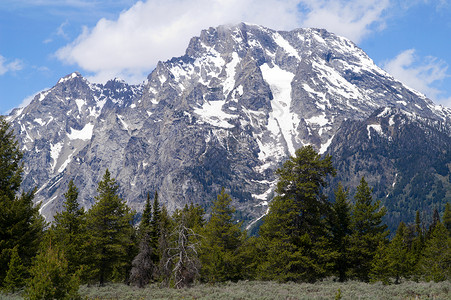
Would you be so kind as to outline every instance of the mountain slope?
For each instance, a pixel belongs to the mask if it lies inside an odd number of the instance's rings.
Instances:
[[[449,124],[451,117],[450,110],[433,104],[429,99],[402,84],[376,66],[368,56],[350,41],[323,30],[313,29],[298,29],[287,32],[242,23],[234,26],[222,26],[202,31],[199,37],[192,38],[184,56],[159,63],[142,85],[134,86],[115,80],[103,85],[89,83],[77,72],[61,79],[54,88],[37,95],[27,108],[13,111],[8,118],[19,136],[25,155],[25,187],[39,186],[36,200],[42,202],[41,213],[50,217],[60,208],[68,181],[72,178],[80,190],[80,202],[87,208],[93,203],[97,184],[107,167],[120,184],[123,196],[132,208],[141,210],[147,191],[158,190],[164,203],[172,210],[189,202],[199,203],[208,207],[223,185],[232,196],[243,220],[249,222],[261,216],[266,211],[275,181],[274,171],[295,149],[310,143],[323,154],[345,120],[363,120],[378,108],[390,106],[438,123]]]
[[[416,116],[404,110],[387,107],[376,110],[369,118],[362,120],[350,120],[343,123],[327,151],[333,156],[334,165],[337,169],[338,176],[334,179],[332,186],[340,180],[345,186],[356,187],[361,176],[365,176],[370,186],[374,187],[374,194],[376,198],[382,200],[388,211],[385,220],[394,233],[400,221],[411,223],[415,218],[416,209],[423,213],[422,219],[427,222],[431,221],[433,208],[443,211],[446,203],[451,201],[451,124]]]

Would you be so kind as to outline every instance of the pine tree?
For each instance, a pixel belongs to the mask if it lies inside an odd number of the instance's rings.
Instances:
[[[349,272],[351,276],[360,280],[365,281],[369,281],[369,274],[371,267],[371,263],[380,242],[384,242],[389,232],[386,230],[387,226],[382,223],[382,219],[386,212],[385,207],[380,208],[380,201],[373,202],[372,195],[372,191],[363,177],[362,178],[354,196],[355,202],[352,218],[352,222],[351,247],[349,252],[351,259],[352,267]]]
[[[445,208],[445,210],[443,216],[443,223],[444,225],[447,229],[450,235],[451,235],[451,203],[449,202],[447,202]]]
[[[78,291],[80,282],[79,280],[78,273],[71,274],[68,269],[68,263],[61,251],[58,250],[49,246],[48,248],[38,254],[30,271],[32,277],[28,280],[25,292],[25,299],[37,300],[44,299],[79,299]]]
[[[380,241],[378,246],[375,252],[373,260],[371,262],[371,268],[369,276],[371,282],[375,282],[380,281],[385,285],[389,284],[390,282],[391,271],[390,270],[389,257],[388,253],[389,253],[388,245],[384,241]]]
[[[422,223],[420,215],[420,211],[418,210],[416,211],[415,222],[415,233],[416,237],[418,237],[423,241],[424,232],[423,231]]]
[[[150,193],[147,193],[147,197],[143,212],[139,226],[139,231],[140,235],[143,235],[150,230],[151,226],[152,216],[152,207],[150,201]]]
[[[156,190],[154,197],[152,216],[152,221],[151,219],[150,226],[151,242],[152,246],[156,248],[158,246],[161,229],[161,211],[158,197],[158,193]],[[154,262],[158,263],[158,260]]]
[[[186,204],[182,210],[176,210],[173,215],[173,219],[176,224],[181,223],[183,218],[187,228],[193,229],[196,233],[200,233],[201,229],[204,227],[205,223],[204,216],[205,212],[203,208],[199,205],[194,205],[192,202],[190,205]]]
[[[21,259],[18,252],[18,245],[12,249],[11,258],[8,265],[8,270],[4,282],[4,289],[8,292],[14,292],[21,288],[25,285],[25,278],[26,270],[22,263]]]
[[[202,276],[207,282],[220,282],[228,280],[239,280],[241,275],[240,270],[241,266],[239,261],[236,259],[239,255],[239,251],[244,239],[243,233],[241,231],[239,225],[233,217],[235,210],[231,205],[232,200],[223,187],[213,206],[210,219],[205,225],[203,233],[204,238],[202,243],[201,250]]]
[[[435,226],[439,223],[440,223],[440,218],[439,213],[437,209],[438,208],[434,208],[432,217],[432,221],[427,231],[426,235],[426,239],[429,239],[431,235],[434,230]]]
[[[295,156],[286,161],[277,172],[279,179],[276,190],[277,195],[270,204],[270,208],[260,229],[260,234],[268,248],[267,253],[267,259],[259,268],[259,276],[263,279],[276,279],[282,281],[314,281],[324,276],[327,272],[326,264],[330,259],[331,250],[327,244],[327,234],[325,219],[330,210],[330,204],[322,192],[322,188],[327,185],[326,178],[330,175],[335,175],[330,156],[322,158],[310,145],[297,150]]]
[[[54,222],[52,228],[54,235],[56,244],[58,244],[59,248],[63,250],[68,261],[68,267],[70,272],[73,273],[82,265],[83,249],[82,249],[84,238],[85,213],[83,208],[80,208],[77,200],[78,196],[78,190],[73,181],[74,180],[70,180],[67,191],[64,195],[66,200],[63,204],[63,211],[56,214],[54,218]]]
[[[0,221],[0,286],[3,284],[11,255],[11,251],[16,247],[21,256],[22,262],[26,268],[31,265],[32,258],[36,255],[42,237],[45,224],[43,217],[39,215],[38,207],[33,205],[34,190],[27,192],[22,192],[20,196],[16,196],[19,192],[22,176],[23,168],[20,162],[23,155],[19,150],[19,146],[9,125],[0,115],[0,210],[1,214]]]
[[[402,221],[398,228],[395,236],[390,242],[388,248],[388,259],[389,275],[395,279],[395,284],[399,284],[402,277],[407,278],[411,275],[415,263],[413,254],[410,250],[408,246],[408,242],[407,227]]]
[[[163,204],[159,216],[160,221],[159,224],[159,233],[157,259],[158,257],[158,268],[155,269],[154,277],[156,280],[161,281],[164,285],[169,286],[171,274],[171,267],[167,265],[169,258],[169,252],[168,250],[170,246],[170,236],[173,231],[174,223],[167,210]]]
[[[123,201],[117,194],[119,187],[114,178],[111,178],[110,173],[107,169],[100,183],[99,181],[97,201],[87,213],[86,221],[88,234],[87,241],[87,253],[89,253],[88,264],[91,279],[98,282],[102,286],[106,281],[113,280],[124,280],[128,274],[127,270],[129,267],[129,249],[132,243],[133,229],[133,214]],[[122,278],[114,278],[119,276]]]
[[[350,267],[348,254],[350,245],[351,223],[351,207],[348,200],[349,191],[344,189],[340,181],[335,193],[335,201],[332,207],[331,215],[329,218],[329,224],[331,235],[331,241],[334,251],[336,251],[336,256],[334,259],[334,268],[333,266],[334,273],[338,275],[340,283],[346,280],[346,275]]]
[[[431,233],[430,238],[426,241],[426,245],[421,259],[419,263],[419,269],[427,281],[432,280],[436,282],[443,281],[451,279],[451,238],[442,222],[438,222]]]

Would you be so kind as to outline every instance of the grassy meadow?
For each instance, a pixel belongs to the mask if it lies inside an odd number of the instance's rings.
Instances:
[[[199,284],[189,288],[180,289],[162,288],[154,284],[142,289],[118,283],[110,283],[102,287],[94,286],[81,286],[79,291],[82,299],[102,300],[143,299],[260,299],[350,299],[354,300],[361,299],[446,299],[451,299],[451,285],[449,281],[439,282],[415,282],[409,281],[396,285],[384,285],[380,283],[371,284],[354,281],[350,281],[343,283],[335,282],[330,279],[313,284],[305,283],[285,283],[254,281],[243,281],[236,283],[231,282],[218,284]],[[0,294],[0,299],[22,299],[19,293],[12,295]]]

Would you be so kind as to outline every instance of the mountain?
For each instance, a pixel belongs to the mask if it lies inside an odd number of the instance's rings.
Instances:
[[[192,38],[184,55],[158,64],[142,85],[129,85],[117,79],[101,84],[91,84],[77,72],[63,78],[50,90],[39,93],[27,107],[15,110],[6,118],[12,125],[25,152],[24,188],[38,187],[36,201],[41,203],[41,213],[49,218],[60,209],[69,180],[73,179],[80,191],[79,199],[83,206],[90,207],[94,201],[97,185],[107,167],[120,184],[122,196],[133,209],[141,210],[147,192],[158,190],[162,201],[171,211],[192,201],[208,208],[222,186],[232,195],[241,220],[248,224],[256,220],[266,212],[276,179],[274,172],[288,156],[301,146],[311,144],[322,153],[328,152],[336,156],[340,176],[354,184],[358,176],[365,174],[377,178],[372,168],[360,167],[366,157],[368,146],[378,140],[377,155],[386,180],[390,180],[416,160],[401,159],[395,163],[391,157],[384,156],[385,149],[391,149],[394,156],[405,147],[392,148],[390,142],[411,129],[405,123],[415,123],[414,128],[429,137],[428,130],[446,142],[437,144],[437,153],[445,151],[444,157],[437,160],[443,181],[449,177],[450,162],[449,153],[451,110],[437,105],[423,95],[405,86],[377,66],[365,53],[349,40],[320,29],[298,29],[291,31],[276,31],[260,26],[242,23],[203,30],[199,37]],[[435,136],[430,136],[425,146],[435,143]],[[358,147],[358,152],[350,153],[349,147]],[[449,188],[440,202],[449,198]],[[345,162],[353,163],[353,169],[346,167]],[[420,155],[430,155],[426,148]],[[380,109],[391,111],[383,114]]]
[[[387,208],[387,213],[385,221],[394,232],[400,221],[411,223],[415,219],[416,209],[423,213],[422,220],[431,221],[434,207],[443,212],[445,204],[451,201],[451,128],[450,124],[412,114],[402,109],[389,107],[385,107],[377,110],[365,120],[348,120],[343,122],[327,152],[333,156],[333,161],[339,175],[331,182],[333,187],[339,180],[346,186],[356,188],[362,175],[374,189],[375,198],[381,200]]]

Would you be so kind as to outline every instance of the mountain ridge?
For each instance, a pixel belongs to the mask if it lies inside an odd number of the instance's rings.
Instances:
[[[276,31],[261,26],[242,23],[233,26],[222,26],[203,30],[199,36],[192,38],[184,55],[158,64],[142,85],[129,85],[119,80],[111,80],[104,84],[92,84],[75,72],[61,79],[52,89],[38,94],[26,108],[14,110],[7,118],[13,125],[25,154],[25,187],[40,186],[35,199],[42,204],[41,212],[49,217],[61,209],[62,195],[71,177],[80,188],[80,201],[86,208],[93,204],[97,182],[107,167],[118,180],[124,197],[133,208],[140,210],[147,191],[159,190],[163,202],[172,210],[191,201],[202,204],[207,208],[223,185],[230,192],[244,221],[250,222],[265,213],[276,179],[274,171],[295,149],[309,143],[324,154],[345,120],[366,120],[376,109],[391,107],[425,119],[434,120],[449,129],[451,109],[435,105],[423,95],[403,85],[377,66],[363,51],[350,41],[321,29],[298,29],[291,31]]]

